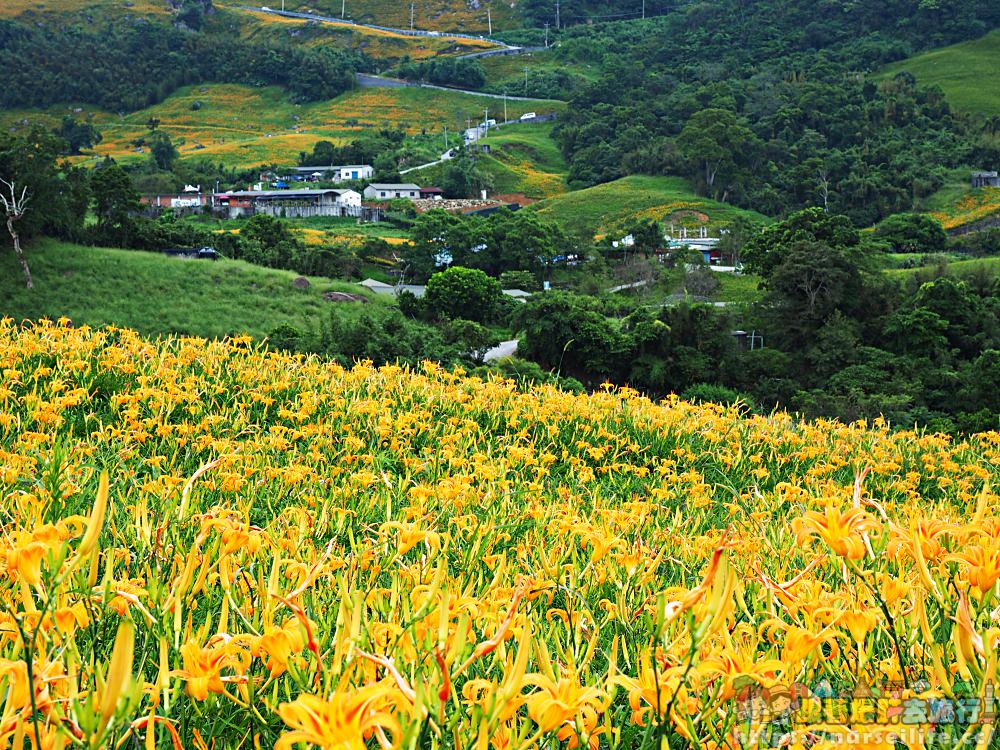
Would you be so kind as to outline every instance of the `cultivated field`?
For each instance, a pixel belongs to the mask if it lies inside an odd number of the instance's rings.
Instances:
[[[78,107],[77,117],[93,112],[95,122],[103,135],[103,141],[81,161],[92,162],[110,155],[123,162],[148,159],[148,152],[138,151],[131,141],[148,134],[146,122],[155,117],[177,145],[182,160],[206,159],[232,167],[249,167],[273,163],[295,164],[301,151],[310,152],[315,141],[324,139],[343,144],[374,128],[401,128],[410,133],[442,133],[446,125],[452,134],[465,127],[467,120],[480,121],[485,106],[496,107],[495,101],[458,92],[412,88],[359,88],[330,101],[302,105],[291,103],[281,87],[256,88],[229,84],[211,84],[181,88],[160,104],[123,116]],[[61,107],[43,111],[9,111],[0,113],[0,125],[5,127],[26,119],[55,125],[64,114],[77,108]],[[559,102],[508,102],[508,114],[515,118],[528,111],[542,113],[562,110],[565,105]]]
[[[471,3],[466,0],[415,0],[413,9],[414,25],[417,29],[486,34],[488,29],[487,8],[491,13],[494,31],[507,30],[523,26],[516,3],[487,0]],[[345,6],[347,19],[360,22],[406,29],[410,28],[410,3],[393,0],[347,0],[346,4],[338,0],[308,0],[308,2],[295,6],[294,10],[338,17]]]
[[[273,39],[276,34],[287,38],[289,42],[311,46],[336,46],[364,53],[374,59],[391,63],[408,56],[411,60],[422,60],[436,57],[463,54],[492,49],[495,45],[483,40],[459,38],[444,35],[435,37],[413,36],[351,25],[284,17],[257,11],[248,11],[232,8],[233,12],[243,25],[243,33],[248,38],[263,41]]]
[[[572,395],[545,388],[521,393],[509,382],[468,379],[428,364],[424,370],[340,366],[257,351],[243,338],[218,343],[188,338],[149,342],[126,330],[75,329],[54,323],[21,329],[0,322],[0,502],[4,516],[0,678],[4,691],[0,741],[17,747],[510,748],[919,748],[989,746],[1000,635],[992,618],[1000,561],[996,487],[1000,434],[985,434],[962,442],[874,425],[802,424],[787,416],[744,417],[734,408],[651,403],[630,391]]]

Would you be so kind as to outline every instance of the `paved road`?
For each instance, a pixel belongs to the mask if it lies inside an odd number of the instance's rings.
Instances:
[[[415,82],[371,74],[357,73],[356,77],[358,84],[362,87],[387,87],[391,88],[408,87],[415,87],[460,93],[499,100],[534,102],[543,102],[562,101],[555,99],[545,99],[517,96],[490,93],[467,89]]]
[[[488,362],[516,355],[519,340],[515,339],[514,340],[504,341],[497,346],[487,351],[484,356],[484,361]]]
[[[468,34],[420,30],[416,29],[402,29],[377,25],[358,23],[352,20],[309,13],[275,10],[266,6],[251,6],[241,5],[237,8],[258,12],[263,12],[286,17],[297,18],[349,25],[410,36],[421,37],[438,37],[464,39],[489,42],[508,50],[513,50],[518,48],[492,38]]]

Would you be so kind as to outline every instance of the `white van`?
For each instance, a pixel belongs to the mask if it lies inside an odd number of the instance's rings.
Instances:
[[[535,112],[528,112],[519,117],[520,121],[526,121],[531,120],[536,118],[537,116]]]
[[[481,124],[485,127],[495,127],[497,126],[497,122],[495,119],[491,118],[486,120]]]

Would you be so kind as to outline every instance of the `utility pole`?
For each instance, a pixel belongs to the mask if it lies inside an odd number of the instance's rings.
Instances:
[[[346,18],[346,0],[342,0],[342,12],[341,17],[342,19]]]
[[[529,69],[528,66],[524,66],[525,80],[525,96],[527,96],[528,92],[528,73]]]
[[[488,33],[491,37],[493,33],[492,31],[491,10],[491,8],[490,7],[487,8],[488,18],[488,29],[489,29]]]
[[[508,120],[507,109],[507,93],[505,88],[503,101],[504,103],[504,120],[505,124]]]
[[[560,0],[556,0],[555,7],[555,25],[557,32],[560,27]]]
[[[488,136],[489,128],[489,123],[488,125],[489,117],[489,111],[487,106],[484,113],[484,121],[485,130],[484,135]]]
[[[444,129],[445,154],[449,150],[448,143],[448,133],[447,124],[446,126],[445,124]]]
[[[642,18],[645,19],[645,0],[642,0]]]
[[[411,2],[410,7],[410,30],[412,31],[414,28],[414,4],[415,3]]]
[[[549,45],[548,40],[548,33],[550,25],[550,24],[551,23],[547,22],[544,24],[545,28],[545,46],[547,49]]]

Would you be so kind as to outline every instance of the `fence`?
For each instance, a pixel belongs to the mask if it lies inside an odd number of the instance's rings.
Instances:
[[[283,205],[279,203],[263,202],[256,202],[253,212],[281,218],[343,217],[352,217],[357,218],[364,222],[377,222],[383,220],[383,212],[380,208],[364,206],[326,205],[321,206],[311,205]]]

